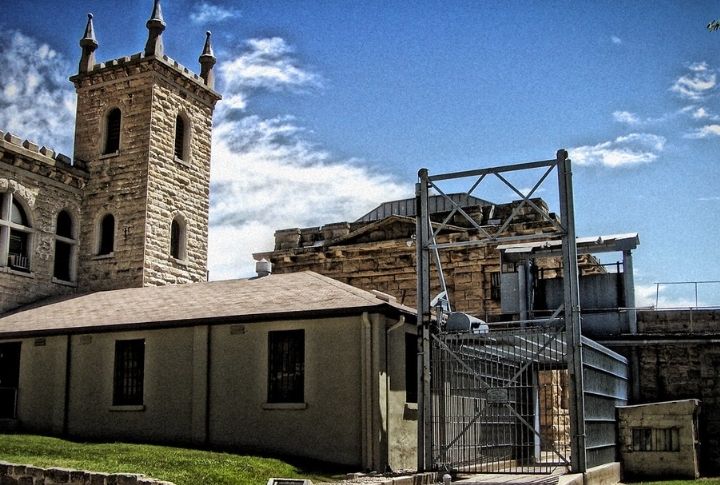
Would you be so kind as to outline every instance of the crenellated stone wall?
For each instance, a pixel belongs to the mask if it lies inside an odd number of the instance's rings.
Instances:
[[[76,235],[82,222],[81,212],[82,192],[87,182],[88,173],[78,164],[72,165],[67,157],[27,140],[22,140],[13,134],[0,131],[0,194],[11,193],[25,209],[32,232],[29,236],[29,272],[12,269],[5,261],[0,264],[0,313],[41,298],[75,292],[77,284],[73,281],[59,281],[53,277],[57,216],[62,209],[71,215]]]
[[[137,55],[119,62],[100,65],[88,73],[72,77],[78,91],[77,124],[75,141],[76,157],[87,162],[90,175],[83,206],[86,221],[81,236],[80,287],[93,291],[115,288],[206,280],[209,195],[210,146],[213,107],[220,97],[172,60]],[[115,248],[111,255],[97,256],[98,225],[103,215],[113,214],[116,223]],[[117,153],[102,154],[107,113],[115,107],[121,110],[120,144]],[[170,226],[174,217],[181,217],[185,224],[186,256],[180,259],[170,258]],[[174,157],[175,121],[180,112],[188,120],[189,156],[184,162]]]

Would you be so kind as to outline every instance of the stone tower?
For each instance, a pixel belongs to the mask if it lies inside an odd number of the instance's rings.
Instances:
[[[83,200],[79,255],[78,289],[88,291],[200,281],[206,280],[212,114],[220,95],[213,90],[215,61],[208,32],[200,59],[201,75],[194,74],[164,54],[162,36],[165,26],[159,0],[155,0],[151,18],[147,21],[148,37],[144,52],[100,64],[95,64],[94,53],[97,46],[91,14],[81,43],[82,53],[78,73],[70,78],[77,91],[77,109],[74,158],[87,164],[89,175]]]

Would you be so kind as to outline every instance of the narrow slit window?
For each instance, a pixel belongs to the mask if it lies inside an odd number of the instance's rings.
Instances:
[[[76,243],[73,237],[73,226],[72,219],[68,212],[63,210],[58,214],[57,221],[55,244],[55,250],[54,269],[53,276],[59,280],[68,281],[73,281],[72,268]]]
[[[170,241],[170,253],[171,257],[181,260],[186,259],[186,252],[185,250],[186,246],[185,225],[183,221],[177,218],[171,222]]]
[[[112,253],[114,250],[114,244],[115,222],[113,215],[107,213],[101,221],[99,229],[99,236],[98,255],[106,255]]]
[[[186,131],[185,123],[182,117],[179,114],[176,118],[175,131],[174,154],[176,158],[181,160],[185,160],[185,129]]]
[[[121,112],[119,108],[114,108],[108,113],[106,123],[106,132],[105,145],[103,153],[106,154],[110,154],[119,151],[120,139],[121,117]]]

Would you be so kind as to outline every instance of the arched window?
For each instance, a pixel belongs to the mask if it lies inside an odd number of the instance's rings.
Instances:
[[[13,269],[26,272],[30,272],[31,241],[32,231],[27,213],[20,201],[13,193],[0,193],[0,266],[7,266]]]
[[[179,114],[176,118],[175,132],[174,151],[175,157],[181,160],[185,160],[185,149],[184,145],[185,139],[185,123],[182,117]]]
[[[119,151],[120,142],[121,116],[121,112],[119,108],[114,108],[109,111],[106,117],[105,134],[105,142],[103,154],[110,154]]]
[[[113,214],[106,214],[101,220],[98,229],[98,248],[97,255],[106,255],[111,254],[114,250],[115,228],[115,222]]]
[[[74,239],[72,218],[68,212],[64,210],[58,214],[57,219],[55,241],[55,251],[54,270],[53,275],[56,279],[66,281],[74,281],[74,264],[76,245],[77,241]]]
[[[170,231],[170,256],[179,260],[186,260],[186,225],[182,217],[178,216],[172,221]]]

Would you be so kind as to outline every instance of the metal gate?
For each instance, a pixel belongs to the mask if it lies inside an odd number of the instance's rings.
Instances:
[[[549,324],[533,327],[499,329],[495,326],[487,333],[436,334],[432,336],[432,369],[431,392],[432,414],[432,458],[436,468],[453,471],[495,473],[552,473],[559,467],[570,467],[570,416],[568,406],[569,395],[564,324],[560,318]]]

